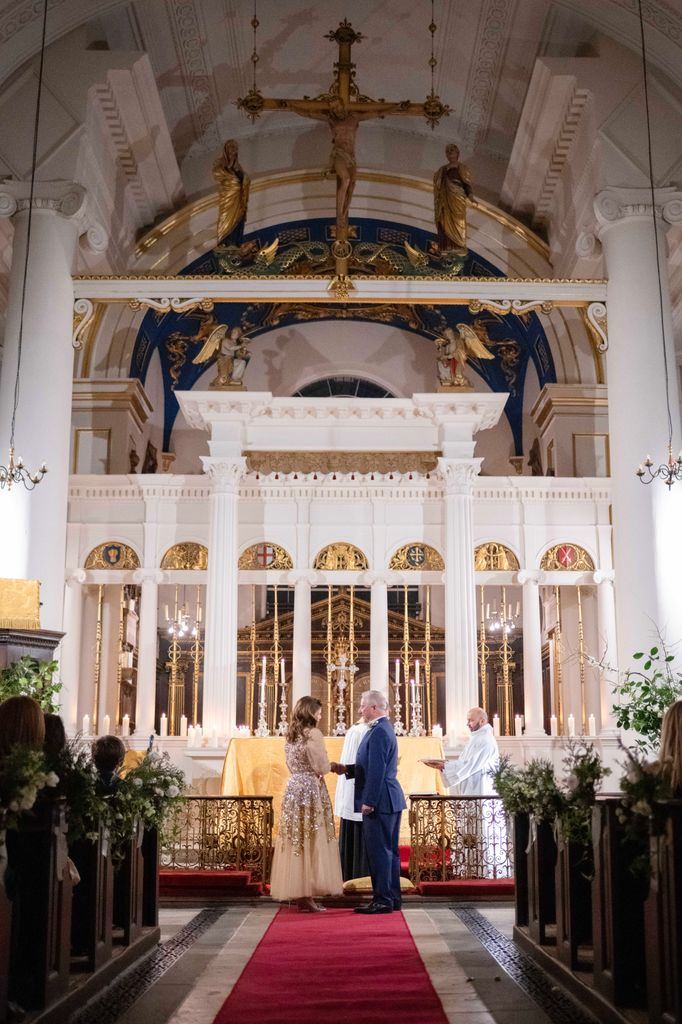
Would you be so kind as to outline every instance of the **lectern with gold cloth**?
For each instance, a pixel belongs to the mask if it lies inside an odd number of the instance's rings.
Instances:
[[[227,750],[222,773],[221,794],[225,796],[272,796],[276,833],[283,794],[289,774],[285,762],[283,737],[251,738],[232,738]],[[407,797],[411,793],[433,792],[442,795],[446,792],[443,786],[441,773],[422,764],[420,758],[443,759],[442,739],[432,737],[398,737],[398,779]],[[325,737],[326,750],[331,761],[340,761],[344,737]],[[402,817],[400,843],[406,845],[410,842],[408,813]],[[337,776],[329,773],[325,778],[333,803]]]

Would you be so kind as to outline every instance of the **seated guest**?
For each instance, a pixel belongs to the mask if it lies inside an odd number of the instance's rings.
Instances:
[[[63,721],[59,715],[51,713],[44,713],[45,731],[45,737],[43,745],[43,750],[48,768],[55,771],[60,762],[60,757],[66,746],[66,735]]]
[[[667,709],[663,718],[661,734],[661,743],[659,759],[661,773],[667,778],[674,798],[682,797],[682,700],[678,700]]]
[[[39,704],[33,699],[27,696],[16,696],[7,699],[0,704],[0,756],[7,754],[14,748],[21,747],[37,751],[42,751],[45,738],[45,725],[44,716]]]
[[[117,771],[123,763],[125,755],[125,746],[119,737],[112,735],[98,737],[93,743],[92,748],[93,762],[98,772],[101,785],[105,792],[113,790],[119,781]]]

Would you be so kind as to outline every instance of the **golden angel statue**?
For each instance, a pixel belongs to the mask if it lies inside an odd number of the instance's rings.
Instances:
[[[452,250],[461,255],[467,255],[467,231],[466,218],[467,202],[473,195],[469,171],[459,160],[459,147],[455,144],[449,144],[445,151],[448,162],[440,167],[434,175],[434,211],[437,234],[437,249],[442,252]]]
[[[219,202],[217,236],[219,243],[229,238],[232,245],[240,245],[242,241],[250,187],[250,179],[239,163],[238,156],[238,144],[233,138],[224,143],[222,155],[213,163],[213,176],[219,187]]]
[[[459,323],[454,328],[448,327],[444,329],[441,336],[435,339],[437,354],[437,368],[440,390],[444,391],[453,389],[472,390],[472,386],[462,372],[462,368],[470,358],[490,360],[494,358],[474,329],[467,324]]]
[[[203,364],[216,356],[217,374],[209,386],[213,389],[232,390],[245,390],[243,379],[250,357],[248,350],[248,340],[244,336],[242,329],[237,326],[231,328],[227,325],[218,323],[212,315],[207,322],[212,329],[203,331],[203,337],[196,340],[204,340],[202,348],[193,360],[193,364]]]

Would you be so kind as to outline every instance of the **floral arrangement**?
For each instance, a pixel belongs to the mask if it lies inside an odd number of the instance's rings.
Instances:
[[[125,774],[113,790],[110,798],[112,851],[115,859],[121,859],[130,838],[141,827],[161,829],[166,818],[173,813],[186,788],[185,778],[182,770],[172,764],[167,753],[161,754],[152,751],[147,753],[141,762]]]
[[[46,787],[53,788],[58,784],[59,779],[55,772],[47,771],[42,752],[16,747],[0,759],[0,809],[4,814],[4,828],[18,828],[22,814],[32,809],[40,791]]]
[[[14,696],[26,695],[37,701],[44,712],[57,713],[59,709],[57,699],[62,684],[54,678],[59,665],[57,661],[42,661],[25,655],[0,671],[0,702]]]
[[[609,772],[603,765],[592,745],[574,740],[567,745],[567,753],[564,759],[565,777],[561,787],[557,782],[552,763],[543,759],[532,759],[524,769],[514,766],[509,756],[501,758],[496,769],[490,773],[498,793],[502,797],[506,812],[510,814],[526,812],[538,820],[555,824],[565,840],[587,846],[590,842],[591,814],[599,784]]]
[[[614,684],[614,693],[623,700],[612,708],[618,727],[633,730],[640,735],[635,744],[644,753],[654,753],[659,747],[663,716],[668,708],[682,697],[682,672],[673,669],[674,655],[670,654],[661,639],[660,646],[653,646],[648,653],[638,652],[632,656],[639,661],[645,659],[642,666],[643,671],[629,671],[624,681]]]
[[[85,838],[93,841],[97,839],[100,823],[108,825],[110,814],[109,802],[102,795],[98,782],[98,774],[92,759],[90,745],[83,741],[82,737],[75,737],[59,754],[54,767],[59,777],[59,794],[66,797],[68,822],[68,840],[70,844]]]
[[[591,842],[591,820],[597,792],[602,781],[610,773],[610,769],[604,766],[599,755],[591,744],[576,740],[567,743],[567,753],[563,761],[565,772],[563,791],[563,805],[557,817],[558,828],[564,841],[576,843],[588,847]]]
[[[672,795],[670,784],[658,761],[647,761],[640,750],[623,747],[626,758],[625,773],[620,779],[621,804],[616,813],[623,828],[624,841],[631,850],[630,870],[637,877],[648,879],[650,872],[649,844],[650,826],[654,803],[670,799]]]

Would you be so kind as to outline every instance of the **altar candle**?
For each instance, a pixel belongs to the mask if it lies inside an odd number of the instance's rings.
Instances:
[[[166,714],[162,712],[160,720],[160,737],[167,737],[168,733],[168,723]]]
[[[395,663],[395,687],[399,686],[400,682],[400,660],[396,658]]]
[[[575,737],[575,719],[572,713],[568,715],[567,724],[568,735],[570,739],[571,738]]]
[[[410,679],[411,696],[412,706],[415,707],[415,681],[414,679]]]
[[[215,749],[218,747],[218,734],[216,729],[213,729],[211,736],[211,747]]]
[[[262,676],[265,677],[266,673],[267,659],[265,655],[263,655],[262,660]]]
[[[522,717],[518,713],[515,717],[515,736],[522,736]]]
[[[187,737],[188,726],[188,722],[187,717],[183,714],[180,720],[180,737]]]
[[[596,737],[596,720],[594,714],[590,714],[588,718],[588,733],[590,737]]]
[[[194,746],[195,729],[191,724],[188,728],[187,737],[187,745],[188,749],[192,749]]]
[[[82,732],[84,736],[88,736],[90,733],[90,717],[88,714],[84,714],[82,722]]]
[[[199,748],[202,746],[203,740],[203,731],[202,726],[198,724],[195,728],[194,745]]]
[[[442,740],[443,734],[443,730],[441,724],[437,724],[432,727],[432,737],[437,738],[441,738]]]
[[[282,656],[280,666],[281,671],[280,672],[280,678],[282,689],[285,685],[285,660]]]
[[[265,688],[266,684],[265,675],[265,671],[264,669],[261,676],[260,691],[260,703],[264,705],[265,703]]]
[[[418,691],[419,686],[420,666],[419,660],[415,660],[415,686]]]
[[[500,722],[499,715],[495,714],[493,717],[493,725],[494,735],[499,737],[501,733],[500,732]]]
[[[557,716],[553,714],[550,718],[550,736],[558,736],[558,723]]]
[[[169,608],[167,604],[164,607],[164,617],[166,621],[170,621],[169,610]]]
[[[121,730],[121,735],[124,737],[128,737],[130,733],[130,718],[128,714],[124,714],[122,719]]]
[[[107,713],[103,719],[103,724],[102,735],[110,735],[110,717]]]

